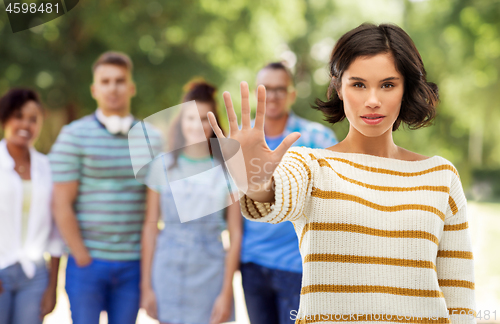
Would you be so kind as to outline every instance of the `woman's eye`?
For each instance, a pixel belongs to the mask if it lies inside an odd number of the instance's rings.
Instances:
[[[394,85],[390,83],[387,83],[382,86],[384,88],[390,88],[394,87]]]
[[[364,87],[364,84],[362,83],[356,83],[352,86],[360,88]]]

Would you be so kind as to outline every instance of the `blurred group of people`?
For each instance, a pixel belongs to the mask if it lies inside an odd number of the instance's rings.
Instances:
[[[91,93],[98,107],[95,112],[63,127],[48,157],[36,151],[32,146],[42,127],[44,112],[39,96],[32,90],[19,88],[8,91],[0,100],[0,121],[5,135],[0,145],[0,324],[39,323],[54,309],[60,256],[68,252],[65,289],[69,298],[73,323],[97,324],[102,310],[106,311],[110,324],[135,324],[139,307],[144,308],[151,317],[168,324],[212,324],[234,320],[233,274],[240,269],[248,314],[252,324],[291,323],[290,312],[298,309],[301,289],[302,265],[297,238],[292,223],[269,224],[249,221],[242,217],[239,202],[230,200],[224,175],[216,173],[176,193],[184,206],[205,206],[227,200],[227,208],[188,222],[180,222],[171,188],[167,186],[147,186],[136,180],[130,155],[129,129],[139,122],[131,113],[131,100],[136,94],[131,59],[123,53],[107,52],[98,58],[92,68],[93,78]],[[303,135],[293,145],[324,149],[337,143],[334,133],[328,127],[303,119],[290,111],[296,96],[292,74],[283,63],[269,63],[257,73],[256,84],[265,86],[267,92],[264,133],[267,146],[273,151],[290,133],[299,132]],[[212,164],[215,158],[209,140],[216,137],[207,118],[208,111],[218,116],[214,86],[204,81],[193,81],[188,84],[182,102],[196,101],[197,112],[182,110],[174,121],[171,136],[184,145],[167,159],[169,174],[186,177],[199,167]],[[193,121],[201,120],[209,151],[198,150]],[[149,134],[150,144],[161,151],[165,137]],[[224,248],[221,233],[226,230],[229,234],[229,248]]]

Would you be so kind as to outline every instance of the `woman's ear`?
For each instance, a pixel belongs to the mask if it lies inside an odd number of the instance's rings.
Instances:
[[[342,85],[339,84],[339,82],[337,82],[337,78],[335,77],[332,78],[332,79],[334,83],[333,83],[335,87],[335,91],[337,91],[337,95],[338,95],[340,100],[344,100],[342,98]]]
[[[330,82],[330,88],[333,90],[335,90],[338,96],[341,101],[343,100],[341,91],[341,87],[337,81],[337,78],[334,76],[333,76]]]

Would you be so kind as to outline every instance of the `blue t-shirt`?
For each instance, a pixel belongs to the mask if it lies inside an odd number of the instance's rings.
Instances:
[[[244,218],[244,231],[242,244],[241,261],[242,263],[252,262],[268,268],[294,272],[302,272],[302,262],[298,245],[298,239],[292,223],[288,221],[276,224],[272,224],[252,221]],[[326,148],[338,143],[332,130],[318,123],[301,118],[290,112],[284,132],[280,135],[275,137],[265,137],[267,143],[270,149],[275,150],[287,135],[294,132],[300,132],[301,136],[292,146],[304,146],[314,148]]]
[[[285,137],[282,132],[282,134],[278,135],[279,136],[271,137],[265,136],[265,138],[266,142],[270,149],[275,150],[281,143]]]

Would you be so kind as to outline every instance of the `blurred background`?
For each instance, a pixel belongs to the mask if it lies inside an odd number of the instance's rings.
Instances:
[[[500,110],[500,0],[307,0],[150,0],[86,1],[81,2],[65,15],[45,24],[13,34],[3,4],[0,4],[0,95],[15,86],[28,86],[41,93],[47,113],[43,131],[36,145],[40,151],[48,153],[62,125],[94,111],[96,107],[89,90],[92,80],[91,65],[98,55],[107,50],[123,51],[130,55],[134,63],[134,78],[139,92],[132,102],[132,111],[139,119],[180,103],[183,83],[198,75],[219,87],[219,109],[224,117],[221,92],[231,91],[236,107],[239,102],[239,82],[246,79],[253,89],[256,72],[269,61],[285,60],[294,73],[299,98],[293,108],[298,115],[326,124],[320,113],[309,107],[317,97],[324,99],[329,79],[327,65],[332,48],[341,35],[365,21],[376,23],[390,22],[401,26],[410,34],[421,54],[428,74],[428,80],[438,84],[441,98],[434,126],[415,131],[401,129],[394,134],[396,144],[428,156],[439,155],[451,161],[458,168],[469,202],[470,226],[473,237],[478,310],[489,310],[491,315],[484,322],[500,321],[500,254],[497,249],[500,244]],[[331,126],[339,139],[343,139],[348,129],[347,121]],[[241,316],[238,322],[245,323]]]

